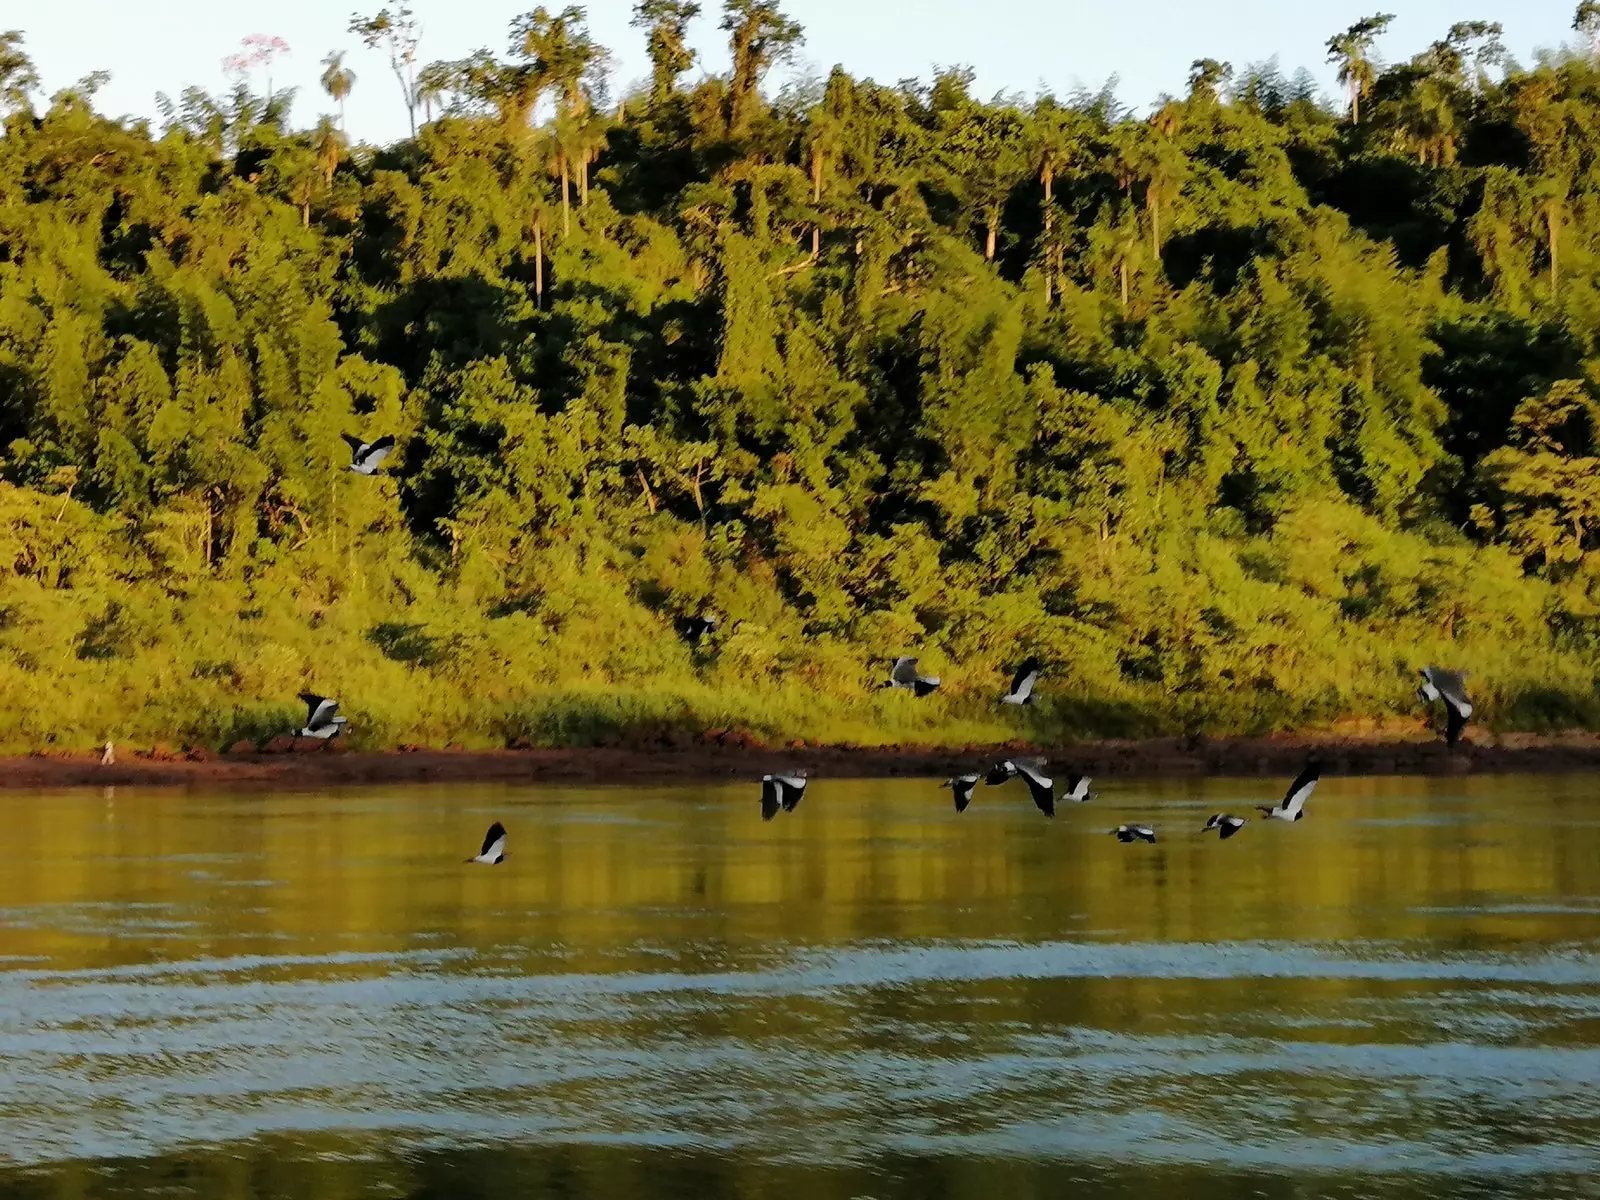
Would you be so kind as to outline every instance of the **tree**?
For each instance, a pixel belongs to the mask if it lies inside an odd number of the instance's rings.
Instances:
[[[700,13],[700,5],[692,0],[638,0],[631,23],[636,27],[648,30],[648,50],[652,64],[652,103],[659,104],[673,92],[678,77],[691,68],[696,54],[686,44],[687,24]]]
[[[1583,34],[1589,38],[1592,53],[1600,56],[1600,0],[1583,0],[1577,7],[1572,26],[1574,30]]]
[[[1356,22],[1343,33],[1329,40],[1327,61],[1338,64],[1338,81],[1348,89],[1352,124],[1360,125],[1360,101],[1371,92],[1377,77],[1377,68],[1370,54],[1376,41],[1394,20],[1394,14],[1380,13]]]
[[[590,106],[590,93],[601,79],[609,58],[605,49],[593,41],[586,29],[584,9],[573,5],[553,15],[542,6],[512,22],[511,31],[512,52],[528,58],[544,83],[555,88],[563,111],[580,118]]]
[[[353,13],[347,31],[360,37],[369,49],[382,48],[388,55],[391,68],[402,90],[411,136],[416,136],[416,55],[420,40],[419,27],[410,8],[403,5],[392,13],[386,7],[370,18]]]
[[[262,34],[251,34],[242,39],[240,51],[224,59],[224,69],[229,74],[247,81],[257,67],[265,72],[264,104],[270,109],[274,96],[271,73],[273,64],[278,58],[287,57],[291,52],[289,44],[280,37]]]
[[[1207,58],[1194,61],[1191,65],[1189,80],[1189,92],[1191,100],[1205,100],[1216,101],[1221,90],[1232,76],[1232,67],[1230,63]]]
[[[344,65],[344,51],[331,51],[323,61],[324,71],[320,79],[323,89],[339,106],[341,131],[345,128],[345,102],[356,81],[356,74]]]
[[[782,13],[776,0],[727,0],[720,27],[730,34],[733,68],[728,91],[728,128],[730,137],[742,139],[748,132],[760,103],[759,86],[766,72],[776,63],[787,61],[804,39],[802,26]]]
[[[24,35],[19,30],[0,32],[0,107],[7,111],[27,110],[30,106],[29,93],[38,88],[40,81],[32,62],[22,49]]]

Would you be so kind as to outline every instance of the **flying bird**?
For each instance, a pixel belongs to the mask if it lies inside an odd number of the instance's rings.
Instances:
[[[707,614],[681,618],[676,624],[681,636],[692,645],[698,645],[702,638],[718,629],[718,620],[714,615]]]
[[[470,858],[465,862],[486,865],[497,865],[505,859],[506,831],[501,822],[497,821],[490,826],[485,835],[480,853],[474,857]]]
[[[1297,821],[1303,818],[1305,804],[1314,790],[1320,776],[1320,765],[1314,761],[1306,766],[1290,785],[1279,805],[1271,807],[1257,806],[1259,811],[1267,818],[1289,821]]]
[[[895,661],[887,687],[912,690],[917,697],[926,696],[938,688],[941,681],[939,677],[925,677],[918,674],[916,667],[917,660],[913,657],[902,656]]]
[[[1122,824],[1112,831],[1108,831],[1123,843],[1130,843],[1136,841],[1154,843],[1158,840],[1153,829],[1147,826]]]
[[[1032,705],[1034,688],[1043,665],[1037,657],[1029,657],[1017,670],[1013,677],[1009,693],[1001,698],[1001,704],[1021,706]]]
[[[1218,813],[1211,816],[1203,827],[1202,833],[1216,828],[1221,839],[1226,840],[1238,832],[1247,822],[1247,818],[1238,817],[1230,814]]]
[[[1045,816],[1052,818],[1055,814],[1055,805],[1053,791],[1053,780],[1044,775],[1044,759],[1014,762],[1016,771],[1024,780],[1035,804]]]
[[[1066,787],[1060,798],[1064,801],[1083,803],[1093,798],[1095,794],[1089,790],[1090,777],[1079,775],[1068,775]]]
[[[1018,773],[1015,763],[1009,760],[1002,760],[995,763],[984,776],[985,785],[998,786],[1016,777]]]
[[[350,446],[352,460],[346,469],[355,473],[366,476],[372,476],[395,448],[396,440],[393,435],[384,435],[369,443],[349,434],[341,434],[342,439]]]
[[[1419,698],[1429,703],[1442,700],[1446,710],[1446,742],[1452,747],[1458,742],[1468,719],[1473,714],[1473,707],[1466,695],[1464,683],[1466,672],[1452,671],[1430,666],[1421,671],[1422,683],[1418,691]]]
[[[770,822],[780,809],[791,813],[801,801],[808,782],[803,772],[790,775],[764,774],[762,781],[762,819]]]
[[[308,710],[305,725],[296,735],[325,741],[338,735],[347,724],[347,718],[337,714],[338,705],[335,701],[307,692],[303,692],[297,697],[307,705]]]
[[[964,812],[970,803],[974,789],[980,779],[979,774],[964,774],[946,780],[942,786],[952,789],[955,808],[958,813]]]

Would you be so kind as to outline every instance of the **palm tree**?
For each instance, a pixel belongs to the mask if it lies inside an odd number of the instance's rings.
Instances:
[[[1600,0],[1583,0],[1577,7],[1573,22],[1573,29],[1586,35],[1590,40],[1592,54],[1600,55]]]
[[[560,105],[566,113],[580,117],[589,106],[589,90],[609,60],[606,50],[592,40],[585,27],[584,9],[573,5],[553,16],[542,6],[512,23],[513,51],[530,60],[544,82],[558,89]]]
[[[686,45],[686,28],[689,21],[700,13],[700,5],[692,0],[639,0],[634,9],[632,25],[649,30],[648,47],[652,65],[652,102],[658,104],[671,94],[678,77],[693,65],[696,53]]]
[[[729,135],[738,138],[747,133],[755,112],[761,78],[772,65],[788,59],[804,38],[802,27],[780,11],[776,0],[727,0],[721,28],[729,33],[733,60],[733,71],[729,86]]]
[[[325,186],[331,187],[334,175],[343,154],[344,138],[342,131],[334,128],[331,123],[324,118],[318,125],[313,151],[318,166],[321,170]]]
[[[386,7],[370,18],[353,15],[348,28],[350,32],[359,36],[368,48],[382,48],[388,53],[391,67],[402,90],[403,100],[407,108],[411,136],[416,137],[415,113],[417,105],[415,71],[416,58],[420,37],[419,26],[411,9],[403,3],[393,14]]]
[[[0,33],[0,111],[13,111],[27,108],[29,104],[28,94],[39,86],[39,78],[31,61],[21,48],[25,37],[21,31],[13,30]]]
[[[345,51],[331,51],[327,57],[322,61],[325,68],[320,80],[321,84],[325,91],[339,106],[341,131],[345,128],[345,102],[356,81],[355,73],[343,65]]]
[[[1360,100],[1371,92],[1377,77],[1377,69],[1371,55],[1374,43],[1394,19],[1394,14],[1380,13],[1356,22],[1343,33],[1329,40],[1327,61],[1338,64],[1338,81],[1348,89],[1350,97],[1352,124],[1360,124]]]

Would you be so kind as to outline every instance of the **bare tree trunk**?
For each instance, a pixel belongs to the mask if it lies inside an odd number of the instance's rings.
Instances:
[[[1551,265],[1551,290],[1552,300],[1557,299],[1559,294],[1559,256],[1558,233],[1555,202],[1551,201],[1547,206],[1546,214],[1549,250]]]
[[[1044,230],[1046,250],[1045,273],[1045,300],[1047,309],[1052,303],[1054,286],[1053,269],[1054,242],[1053,233],[1053,171],[1047,166],[1042,173],[1042,179],[1044,191]]]
[[[1155,257],[1159,260],[1160,254],[1161,239],[1160,230],[1161,225],[1159,195],[1155,195],[1150,197],[1150,203],[1152,218],[1152,250]]]
[[[563,231],[564,236],[570,235],[569,174],[569,166],[566,156],[562,155],[560,159],[562,194]]]
[[[1125,258],[1119,266],[1122,311],[1126,313],[1128,306],[1129,287],[1128,278],[1128,268]]]
[[[588,185],[590,156],[587,151],[580,162],[579,182],[580,186],[580,206],[586,208],[588,203],[589,189]]]
[[[814,260],[820,256],[820,226],[814,225],[812,231],[812,240],[811,256]]]
[[[988,218],[988,225],[986,243],[986,259],[992,262],[996,255],[998,226],[998,212],[991,211]]]
[[[651,489],[642,467],[637,467],[636,471],[643,490],[648,510],[653,516],[657,511],[657,501]]]
[[[544,288],[544,276],[542,238],[542,217],[535,223],[536,255],[536,307],[542,311],[542,300]]]

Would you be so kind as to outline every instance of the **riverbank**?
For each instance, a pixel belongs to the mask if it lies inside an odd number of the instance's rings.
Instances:
[[[997,757],[1033,753],[1045,756],[1054,770],[1100,776],[1178,777],[1293,774],[1310,757],[1320,757],[1328,775],[1449,774],[1600,770],[1600,734],[1579,732],[1559,735],[1510,734],[1449,749],[1437,740],[1290,735],[1229,739],[1107,740],[1050,748],[1009,745],[946,747],[759,746],[738,741],[694,745],[504,750],[414,749],[378,752],[351,751],[339,746],[302,743],[282,752],[162,753],[121,756],[114,765],[101,765],[98,755],[38,755],[0,759],[0,787],[140,786],[233,789],[287,789],[386,784],[499,782],[556,783],[683,782],[757,778],[766,771],[804,769],[816,777],[937,777],[984,768]]]

